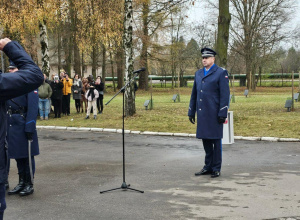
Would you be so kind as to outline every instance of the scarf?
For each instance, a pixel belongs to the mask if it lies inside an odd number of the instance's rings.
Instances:
[[[88,93],[88,97],[90,97],[91,95],[93,101],[95,97],[94,90],[94,88],[90,88]]]

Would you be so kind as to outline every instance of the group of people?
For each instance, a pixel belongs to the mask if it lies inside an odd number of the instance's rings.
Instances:
[[[38,113],[38,104],[40,108],[40,116],[47,120],[49,112],[45,112],[49,103],[50,97],[54,108],[55,117],[61,117],[61,108],[63,114],[70,115],[70,97],[72,91],[75,102],[75,106],[78,113],[83,109],[80,101],[84,98],[87,100],[87,114],[85,118],[88,119],[92,107],[95,120],[97,115],[97,107],[100,114],[103,110],[103,84],[100,76],[94,81],[92,76],[81,79],[76,73],[73,82],[63,70],[59,76],[53,75],[52,80],[47,82],[47,78],[19,44],[6,38],[0,40],[0,50],[4,51],[11,61],[8,74],[0,74],[0,195],[0,220],[3,220],[4,212],[6,208],[5,196],[5,192],[9,187],[8,181],[9,163],[9,159],[14,158],[17,164],[19,179],[18,185],[8,192],[8,195],[18,194],[22,196],[30,195],[34,192],[33,183],[35,168],[34,156],[39,155],[39,149],[36,128],[36,120]],[[226,70],[219,67],[214,63],[216,52],[208,47],[201,50],[203,60],[202,61],[204,68],[196,71],[190,102],[188,114],[191,123],[195,125],[195,116],[197,113],[197,132],[196,137],[202,140],[205,151],[205,166],[198,172],[194,174],[198,176],[210,174],[213,179],[220,176],[222,160],[222,148],[223,124],[227,117],[229,97],[230,92],[229,87],[228,74]]]
[[[70,104],[71,94],[75,102],[75,106],[77,113],[83,112],[87,113],[85,118],[88,119],[91,111],[93,109],[94,120],[97,118],[97,113],[101,114],[103,111],[103,104],[104,84],[100,75],[95,81],[92,75],[86,78],[82,78],[77,74],[75,74],[73,80],[69,78],[69,76],[62,68],[60,71],[60,75],[53,74],[50,81],[44,73],[44,81],[42,85],[38,88],[39,102],[39,111],[41,120],[48,120],[51,109],[51,105],[53,104],[54,118],[61,118],[61,114],[70,116]]]

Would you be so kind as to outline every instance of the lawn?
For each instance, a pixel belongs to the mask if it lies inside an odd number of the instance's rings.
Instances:
[[[300,102],[295,102],[295,112],[289,112],[284,108],[285,100],[291,96],[291,88],[285,87],[281,88],[265,87],[258,87],[254,93],[250,91],[247,99],[243,94],[245,88],[234,87],[235,103],[230,103],[230,111],[233,111],[234,121],[234,136],[255,136],[260,137],[264,136],[271,137],[300,138]],[[154,88],[152,93],[154,106],[154,110],[145,110],[144,101],[150,99],[150,91],[142,91],[138,90],[136,94],[136,114],[132,117],[125,118],[125,130],[148,131],[153,131],[179,133],[195,133],[196,126],[191,124],[188,119],[187,114],[191,90],[190,84],[189,87],[180,89],[180,102],[173,102],[172,95],[178,93],[178,89],[164,88]],[[71,116],[64,116],[59,119],[54,119],[52,113],[47,121],[42,121],[38,120],[37,125],[52,125],[61,126],[84,127],[115,128],[119,129],[122,128],[122,94],[120,94],[106,106],[105,105],[103,114],[99,115],[97,120],[91,119],[84,120],[85,113],[76,113],[74,101],[71,101]],[[115,94],[110,87],[104,96],[104,104]]]

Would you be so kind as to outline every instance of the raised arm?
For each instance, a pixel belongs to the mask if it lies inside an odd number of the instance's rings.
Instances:
[[[19,43],[12,41],[7,38],[0,40],[0,48],[16,65],[18,69],[16,72],[7,74],[0,74],[0,101],[4,101],[30,92],[39,87],[43,83],[44,77],[39,67],[35,64],[31,58],[25,51]]]

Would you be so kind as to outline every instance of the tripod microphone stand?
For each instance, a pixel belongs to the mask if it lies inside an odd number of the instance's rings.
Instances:
[[[130,83],[137,77],[140,72],[145,71],[145,68],[140,68],[142,69],[132,72],[136,74],[133,78],[129,81],[113,96],[105,105],[108,105],[118,94],[122,92],[123,94],[123,118],[122,135],[123,153],[123,182],[121,186],[121,187],[110,189],[111,190],[100,191],[100,194],[107,192],[116,190],[121,189],[125,190],[129,189],[129,190],[136,191],[142,193],[144,193],[144,191],[139,190],[131,188],[130,188],[130,184],[127,184],[125,180],[125,140],[124,127],[125,109],[125,90]]]

